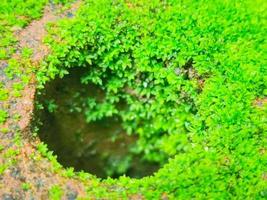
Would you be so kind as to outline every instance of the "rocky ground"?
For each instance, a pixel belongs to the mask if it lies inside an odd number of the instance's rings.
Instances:
[[[37,138],[30,137],[30,129],[31,115],[33,110],[35,90],[35,79],[34,74],[31,74],[30,82],[23,89],[20,97],[10,97],[5,103],[1,102],[1,107],[7,109],[10,117],[7,120],[1,130],[0,138],[1,142],[0,151],[1,154],[0,159],[1,169],[4,173],[0,173],[0,199],[6,200],[19,199],[46,199],[56,197],[57,194],[62,193],[65,199],[74,199],[85,196],[85,186],[81,181],[61,176],[53,170],[50,162],[36,151],[37,147],[40,142]],[[33,53],[31,59],[31,64],[38,67],[40,63],[49,52],[49,49],[42,43],[43,39],[46,34],[46,24],[50,22],[54,22],[64,17],[72,17],[81,2],[77,1],[71,5],[69,9],[60,13],[60,7],[52,4],[47,5],[42,18],[31,22],[27,27],[21,30],[16,30],[15,34],[18,40],[16,53],[13,56],[13,58],[19,60],[21,56],[21,49],[26,47],[32,49]],[[17,78],[11,79],[5,76],[4,69],[9,66],[7,61],[1,61],[0,66],[0,79],[5,85],[8,90],[11,90],[13,84],[19,81]]]
[[[0,102],[0,107],[8,111],[9,116],[4,125],[0,127],[0,199],[4,200],[39,199],[66,199],[71,200],[79,198],[82,199],[95,199],[87,195],[89,188],[98,187],[100,182],[92,181],[88,178],[82,179],[73,175],[72,171],[67,172],[62,168],[58,164],[41,143],[38,137],[33,137],[30,128],[31,119],[34,106],[34,98],[36,87],[35,76],[33,72],[23,71],[19,73],[28,73],[29,81],[22,90],[20,95],[11,95],[6,102]],[[76,0],[68,9],[63,11],[60,6],[57,6],[51,3],[45,7],[43,17],[38,20],[32,21],[28,26],[23,29],[13,30],[18,40],[15,54],[13,55],[13,59],[20,61],[22,48],[31,48],[33,52],[29,63],[36,68],[49,53],[49,48],[43,44],[43,40],[46,33],[46,25],[50,22],[54,22],[62,18],[69,18],[73,17],[81,2]],[[5,69],[9,67],[9,61],[0,61],[0,81],[4,84],[6,89],[11,91],[15,84],[21,81],[18,76],[11,79],[5,74]],[[254,100],[254,106],[261,107],[267,103],[267,98]],[[143,199],[142,195],[136,194],[128,198],[130,199]],[[194,70],[183,72],[191,76],[195,76]],[[163,194],[162,199],[168,199],[167,195]],[[200,80],[200,87],[204,82]],[[177,70],[177,74],[182,73]],[[108,189],[115,190],[113,187]]]

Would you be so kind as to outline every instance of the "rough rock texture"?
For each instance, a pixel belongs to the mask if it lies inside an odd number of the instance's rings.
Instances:
[[[52,170],[51,162],[41,156],[36,150],[36,146],[41,141],[29,137],[29,129],[34,103],[33,105],[36,84],[34,75],[33,73],[29,83],[23,90],[20,97],[10,97],[7,102],[0,102],[0,107],[7,109],[10,116],[0,130],[9,130],[0,134],[0,143],[2,147],[0,150],[0,167],[5,168],[4,173],[0,174],[0,199],[6,200],[19,199],[48,199],[49,192],[49,188],[54,185],[59,185],[64,191],[64,199],[74,199],[79,196],[80,197],[85,196],[85,186],[81,181],[64,177],[60,175]],[[27,47],[33,49],[32,62],[36,67],[49,52],[49,49],[41,42],[46,34],[46,24],[49,22],[54,22],[59,19],[65,17],[71,17],[75,11],[79,6],[80,2],[76,1],[67,11],[59,14],[60,7],[51,4],[45,7],[42,19],[32,21],[26,28],[16,32],[15,34],[18,40],[17,52],[12,57],[19,60],[20,56],[20,52],[22,48]],[[4,83],[6,88],[11,90],[12,85],[18,81],[16,78],[11,80],[5,76],[4,69],[8,66],[7,61],[0,61],[0,80]],[[14,115],[21,116],[14,120]],[[21,141],[16,138],[22,136]]]

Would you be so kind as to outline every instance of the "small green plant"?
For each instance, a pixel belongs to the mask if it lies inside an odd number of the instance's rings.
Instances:
[[[46,102],[48,111],[51,113],[55,112],[58,106],[56,105],[55,100],[51,99],[53,100],[50,100]]]
[[[76,176],[75,175],[74,168],[70,167],[70,168],[65,169],[64,173],[64,177],[65,176],[69,178]]]
[[[21,95],[22,89],[23,91],[24,86],[22,82],[18,82],[13,84],[13,88],[12,93],[14,97],[20,97]]]
[[[7,101],[10,97],[19,98],[23,87],[29,83],[32,73],[36,73],[40,89],[47,82],[57,77],[62,77],[69,73],[70,68],[81,67],[88,70],[81,78],[81,82],[86,85],[96,85],[104,92],[103,100],[88,97],[82,107],[72,108],[73,112],[83,112],[88,122],[100,120],[106,117],[116,117],[122,119],[122,124],[127,133],[139,138],[133,150],[136,154],[142,153],[144,159],[159,163],[163,166],[155,175],[138,180],[123,176],[117,179],[99,180],[84,173],[78,173],[83,182],[89,179],[87,193],[90,199],[128,199],[135,197],[144,199],[267,199],[266,173],[267,169],[266,144],[266,103],[259,108],[252,103],[258,99],[266,99],[267,92],[266,65],[266,1],[260,0],[216,0],[212,1],[202,0],[154,0],[150,1],[138,0],[85,0],[76,16],[61,21],[49,27],[49,34],[46,41],[52,51],[43,64],[36,69],[30,64],[31,49],[22,49],[20,60],[11,57],[16,52],[17,40],[14,36],[14,32],[26,26],[31,20],[40,18],[47,0],[34,1],[30,0],[0,0],[0,59],[8,61],[4,71],[8,79],[17,80],[10,91],[1,83],[0,88],[0,101]],[[19,150],[14,147],[0,151],[4,162],[0,166],[0,176],[5,172],[19,154]],[[37,151],[51,162],[56,172],[60,173],[60,165],[44,143],[37,145]],[[63,190],[58,184],[49,188],[49,198],[57,200],[63,198]],[[128,167],[128,161],[118,162],[114,159],[115,166],[112,171],[125,171]],[[0,124],[4,124],[10,115],[6,109],[0,108]],[[74,169],[68,169],[64,175],[68,178],[74,178]],[[57,107],[54,101],[48,105],[49,112],[54,112]],[[36,162],[44,159],[35,154]],[[10,131],[1,127],[1,134]],[[15,137],[14,141],[18,144],[20,139]],[[64,0],[57,0],[53,2],[67,2]],[[21,187],[28,189],[27,183]]]
[[[77,171],[78,178],[83,181],[89,180],[92,176],[92,175],[83,171],[79,171],[78,173]]]
[[[0,164],[0,175],[2,175],[8,167],[7,166],[6,164]]]
[[[23,59],[24,59],[31,58],[29,57],[33,54],[33,50],[29,48],[25,48],[25,46],[22,50],[21,55]]]
[[[53,156],[53,152],[48,150],[47,145],[48,144],[45,144],[41,142],[41,143],[38,144],[37,147],[38,152],[44,157],[46,157],[52,164],[53,169],[52,167],[52,169],[57,172],[62,168],[62,167],[59,162],[58,164],[57,158],[54,154]],[[71,172],[71,168],[73,170],[71,167],[69,172]]]
[[[112,156],[107,159],[109,159],[107,163],[108,163],[105,170],[108,176],[111,176],[115,174],[126,174],[127,171],[131,166],[132,159],[131,156],[128,156],[123,158],[119,158],[113,157]]]
[[[6,120],[8,118],[8,114],[7,111],[0,109],[0,124],[3,124]]]
[[[8,159],[12,159],[18,155],[20,151],[19,149],[15,148],[9,148],[9,150],[8,148],[3,156],[4,158]]]
[[[53,185],[49,190],[49,199],[52,200],[61,200],[63,193],[63,191],[60,186],[56,185]]]
[[[48,151],[47,145],[43,143],[39,143],[37,147],[37,149],[40,153],[41,155],[46,156]]]
[[[264,9],[267,5],[263,0],[241,2],[224,0],[206,1],[189,0],[185,1],[119,1],[103,0],[97,1],[87,0],[73,20],[63,20],[49,28],[49,35],[46,40],[53,52],[47,59],[45,64],[37,71],[37,78],[41,89],[48,80],[67,75],[70,68],[81,67],[87,70],[81,78],[82,84],[98,86],[104,94],[103,100],[89,96],[81,109],[89,123],[110,116],[121,118],[126,133],[138,136],[138,141],[133,150],[136,154],[142,153],[144,159],[159,163],[163,166],[154,176],[136,181],[127,177],[116,180],[107,179],[104,183],[123,186],[132,193],[141,192],[145,199],[160,199],[165,194],[176,199],[207,199],[253,198],[264,199],[266,185],[261,175],[266,171],[266,159],[258,153],[258,149],[266,145],[265,114],[253,107],[253,100],[259,97],[266,98],[266,78],[265,74],[266,56],[265,28],[266,24]],[[104,189],[97,188],[91,193],[104,198]],[[125,163],[116,169],[125,169]]]
[[[17,113],[12,116],[12,117],[14,121],[19,121],[20,120],[22,116],[19,114]]]
[[[0,132],[4,134],[8,133],[9,132],[9,128],[5,127],[4,127],[0,129]]]
[[[32,186],[28,183],[22,183],[21,187],[24,191],[28,191],[31,187]]]
[[[0,83],[0,101],[5,101],[8,99],[9,93],[8,95],[8,90],[4,88],[4,85]]]

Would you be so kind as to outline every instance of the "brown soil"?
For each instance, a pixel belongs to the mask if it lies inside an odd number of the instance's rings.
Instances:
[[[43,16],[41,19],[33,21],[24,29],[16,34],[19,41],[18,43],[19,47],[20,48],[27,47],[33,49],[33,53],[32,60],[35,63],[40,61],[49,53],[49,49],[48,48],[42,41],[47,32],[46,31],[46,27],[47,23],[54,22],[64,17],[68,12],[72,13],[76,11],[79,6],[81,2],[80,1],[76,1],[76,2],[72,4],[71,8],[66,11],[63,13],[55,13],[60,9],[60,5],[56,8],[52,8],[51,6],[47,6],[45,7]]]
[[[261,99],[259,98],[254,101],[254,105],[260,108],[261,108],[265,105],[267,104],[267,97]]]
[[[16,34],[18,41],[18,49],[27,48],[31,48],[33,51],[32,57],[31,57],[33,64],[38,65],[41,60],[47,55],[48,55],[49,51],[48,47],[42,42],[46,34],[46,27],[47,23],[54,22],[64,17],[67,12],[75,12],[80,5],[80,1],[76,1],[76,2],[72,4],[71,8],[65,12],[60,14],[56,13],[60,8],[60,6],[53,9],[52,6],[45,6],[43,17],[41,19],[32,21],[27,27]],[[25,88],[23,92],[22,96],[15,109],[14,110],[23,117],[21,119],[18,123],[20,130],[24,131],[28,127],[30,123],[31,115],[33,111],[33,106],[35,90],[35,78],[33,74],[30,83]],[[19,52],[14,57],[20,57]]]

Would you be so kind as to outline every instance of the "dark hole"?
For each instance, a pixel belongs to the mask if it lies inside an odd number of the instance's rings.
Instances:
[[[142,155],[138,155],[132,151],[138,138],[135,134],[130,136],[122,129],[121,120],[119,117],[107,117],[97,121],[88,123],[83,112],[85,103],[88,97],[93,97],[101,101],[104,97],[104,92],[98,87],[94,85],[85,85],[80,82],[80,78],[85,73],[85,69],[80,68],[70,70],[70,74],[61,79],[57,78],[49,82],[36,98],[35,120],[34,125],[39,127],[39,136],[42,141],[48,145],[49,149],[53,151],[57,156],[60,163],[65,167],[74,167],[75,171],[83,170],[96,175],[101,178],[105,178],[109,176],[115,178],[124,174],[128,176],[138,178],[153,174],[159,168],[159,164],[142,160]],[[39,105],[43,105],[43,109],[38,109]]]

